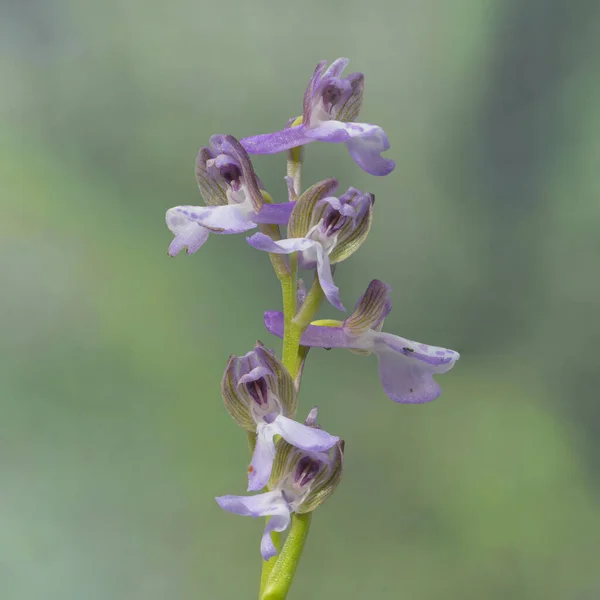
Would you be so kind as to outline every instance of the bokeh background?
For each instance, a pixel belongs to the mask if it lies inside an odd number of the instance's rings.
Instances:
[[[268,0],[205,2],[4,0],[0,20],[0,519],[0,593],[3,600],[179,600],[256,598],[260,562],[258,544],[262,523],[221,512],[212,497],[243,492],[248,455],[245,436],[228,417],[220,398],[220,379],[228,354],[247,352],[257,338],[280,348],[262,327],[262,311],[280,306],[278,286],[266,256],[246,246],[243,236],[213,236],[199,254],[168,259],[167,207],[201,202],[192,170],[196,153],[212,133],[250,134],[275,130],[300,111],[303,91],[318,59],[350,56],[352,69],[366,73],[366,95],[360,119],[386,128],[398,167],[388,178],[371,178],[352,163],[343,147],[313,144],[306,153],[305,185],[331,175],[377,195],[375,223],[365,246],[336,272],[345,304],[350,306],[375,276],[393,285],[394,308],[386,328],[412,339],[457,349],[463,356],[454,370],[440,379],[445,392],[437,402],[421,406],[395,406],[380,389],[375,360],[340,351],[312,350],[302,386],[301,412],[319,403],[321,425],[347,439],[346,473],[338,492],[319,510],[289,599],[589,600],[600,597],[599,418],[600,240],[600,3],[568,0],[335,0],[297,4]],[[259,157],[254,163],[268,191],[283,197],[284,156]]]

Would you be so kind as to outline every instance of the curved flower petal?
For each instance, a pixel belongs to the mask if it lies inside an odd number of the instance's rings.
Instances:
[[[378,356],[380,379],[385,392],[394,401],[400,403],[425,403],[435,399],[442,393],[439,385],[433,378],[434,374],[446,372],[453,366],[459,355],[454,351],[412,342],[391,334],[378,333],[374,339],[373,352]]]
[[[280,492],[275,491],[268,492],[252,496],[247,496],[227,495],[215,498],[220,507],[229,512],[243,516],[251,516],[255,518],[272,515],[279,510],[278,505],[283,500]]]
[[[278,416],[272,424],[274,431],[289,443],[295,447],[305,451],[320,452],[327,451],[339,441],[339,437],[334,436],[323,430],[306,425],[282,416]]]
[[[246,239],[248,243],[255,248],[261,250],[271,253],[284,254],[289,254],[293,252],[307,250],[318,245],[318,242],[305,238],[293,238],[276,241],[272,240],[269,236],[261,233],[257,233]]]
[[[329,257],[325,252],[321,244],[317,244],[315,247],[317,255],[317,271],[319,282],[328,301],[335,307],[342,311],[346,311],[342,303],[339,296],[339,288],[334,284]]]
[[[286,203],[281,203],[271,204],[265,203],[259,212],[253,215],[252,220],[256,223],[263,223],[281,225],[287,225],[296,202],[288,202]]]
[[[282,497],[282,501],[277,503],[271,516],[266,525],[261,540],[261,553],[264,560],[268,560],[277,554],[277,550],[272,540],[271,535],[272,531],[282,532],[289,527],[291,515],[289,507]]]
[[[273,440],[274,435],[278,432],[274,422],[270,424],[264,423],[258,424],[255,448],[248,471],[248,491],[256,491],[265,487],[270,477],[274,459],[276,453],[275,444]]]
[[[168,254],[173,257],[177,255],[182,249],[187,248],[187,254],[193,254],[206,242],[209,236],[209,230],[203,227],[199,224],[191,221],[184,215],[179,213],[174,209],[170,209],[166,214],[166,222],[169,229],[175,236],[168,249]]]
[[[336,143],[345,143],[353,159],[363,170],[372,175],[379,176],[388,175],[395,167],[395,161],[381,157],[381,153],[389,149],[390,145],[386,134],[379,126],[362,123],[348,123],[333,120],[324,122],[317,126],[306,131],[306,136],[315,140]]]
[[[203,207],[199,206],[181,206],[171,209],[183,215],[190,221],[198,223],[216,233],[227,234],[241,233],[256,227],[256,223],[253,221],[241,211],[238,205],[232,204],[231,205]]]

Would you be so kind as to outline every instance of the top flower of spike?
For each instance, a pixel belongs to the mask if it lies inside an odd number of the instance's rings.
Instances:
[[[362,102],[364,83],[364,76],[360,73],[354,73],[342,78],[341,74],[349,62],[348,58],[338,58],[326,69],[326,61],[319,62],[305,92],[301,123],[273,133],[254,136],[242,139],[240,144],[251,154],[269,154],[276,153],[317,141],[344,143],[355,162],[365,171],[373,175],[380,176],[388,175],[395,167],[395,161],[381,157],[381,153],[390,147],[387,136],[381,128],[375,125],[352,122],[358,115]]]

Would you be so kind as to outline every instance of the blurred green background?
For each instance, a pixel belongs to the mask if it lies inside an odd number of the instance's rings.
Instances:
[[[442,399],[424,406],[396,406],[380,390],[375,359],[315,349],[309,357],[301,394],[301,413],[319,403],[321,425],[347,439],[345,480],[318,513],[289,599],[589,600],[600,597],[599,418],[600,194],[600,3],[562,0],[352,0],[293,4],[271,0],[204,2],[6,0],[0,10],[0,245],[0,595],[3,600],[180,600],[256,598],[260,563],[258,543],[263,523],[221,512],[212,497],[245,491],[246,439],[226,414],[220,396],[220,379],[228,354],[248,352],[257,338],[279,349],[280,343],[262,329],[262,310],[279,308],[279,290],[266,256],[247,247],[243,236],[212,236],[199,254],[168,259],[166,251],[172,237],[163,222],[167,207],[201,202],[192,171],[196,153],[213,132],[244,136],[277,129],[300,112],[304,88],[318,60],[350,56],[350,69],[366,73],[366,95],[360,119],[386,128],[398,167],[388,178],[372,178],[355,166],[343,147],[313,144],[306,152],[305,185],[329,176],[376,194],[375,224],[365,246],[336,272],[345,304],[351,307],[373,277],[392,284],[394,308],[385,328],[415,340],[458,349],[463,356],[453,371],[441,377]],[[269,156],[254,161],[266,188],[277,198],[284,196],[284,156]]]

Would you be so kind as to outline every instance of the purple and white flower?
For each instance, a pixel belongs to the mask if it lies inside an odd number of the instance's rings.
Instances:
[[[187,254],[193,254],[207,241],[210,232],[221,234],[241,233],[256,227],[260,223],[287,225],[294,203],[273,204],[264,202],[260,182],[254,170],[248,154],[236,139],[229,135],[213,135],[210,140],[210,147],[201,148],[196,159],[196,178],[206,206],[179,206],[169,209],[166,214],[166,224],[175,236],[169,248],[169,255],[174,256],[187,247]]]
[[[341,310],[345,310],[340,300],[338,287],[334,284],[331,266],[344,260],[356,251],[366,238],[371,225],[374,196],[351,187],[339,198],[331,195],[337,190],[338,182],[334,179],[328,179],[314,185],[307,189],[297,201],[290,217],[288,228],[288,239],[277,241],[259,232],[248,238],[249,244],[256,248],[270,253],[287,254],[298,252],[300,269],[316,269],[319,281],[326,297],[332,305]]]
[[[301,344],[310,347],[339,348],[347,348],[359,354],[374,354],[378,357],[380,379],[384,390],[391,399],[399,403],[425,403],[433,400],[441,394],[441,389],[438,383],[434,380],[433,375],[448,372],[461,355],[452,350],[411,341],[395,335],[381,331],[384,320],[391,310],[391,302],[389,298],[390,286],[374,279],[358,302],[352,315],[342,322],[334,321],[316,322],[308,327],[301,339]],[[270,332],[279,337],[283,337],[283,315],[279,312],[270,311],[265,313],[265,325]]]
[[[357,117],[362,103],[364,84],[364,76],[358,72],[341,78],[343,71],[349,62],[348,58],[338,58],[327,68],[327,61],[319,62],[310,80],[304,96],[302,123],[270,134],[263,134],[242,139],[241,143],[250,154],[270,154],[280,152],[316,141],[336,143],[344,143],[355,162],[365,171],[373,175],[382,176],[389,174],[395,167],[395,162],[380,155],[390,147],[387,135],[379,126],[363,123],[352,123]]]
[[[333,493],[341,478],[343,466],[343,441],[336,443],[329,452],[304,452],[287,443],[283,438],[277,442],[276,456],[267,492],[252,496],[242,496],[228,495],[215,498],[217,503],[224,509],[232,513],[244,516],[261,517],[270,517],[265,527],[260,546],[263,559],[268,560],[278,553],[271,538],[271,531],[281,532],[288,528],[292,513],[302,514],[313,511],[319,506]]]
[[[248,491],[260,490],[265,486],[269,478],[275,456],[274,436],[279,435],[292,445],[305,451],[314,452],[327,451],[338,442],[339,438],[319,429],[296,422],[294,418],[297,406],[297,390],[288,371],[272,352],[258,342],[253,350],[240,357],[234,356],[230,357],[222,381],[222,394],[227,409],[235,421],[245,430],[256,434],[256,445],[248,471]]]

